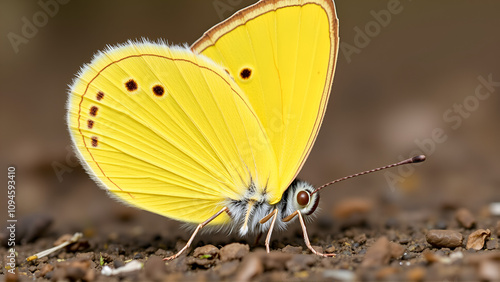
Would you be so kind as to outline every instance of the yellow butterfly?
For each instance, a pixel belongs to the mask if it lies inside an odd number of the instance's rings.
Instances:
[[[338,43],[338,23],[333,0],[263,0],[240,11],[208,31],[191,48],[168,46],[162,42],[128,42],[99,52],[90,63],[82,68],[70,89],[68,105],[68,123],[72,140],[84,167],[97,183],[114,197],[130,205],[180,221],[198,225],[185,247],[169,259],[177,257],[189,246],[199,230],[205,226],[225,226],[242,234],[267,232],[266,247],[268,252],[273,228],[283,229],[297,216],[303,229],[306,244],[313,253],[323,256],[334,255],[319,253],[310,246],[303,219],[317,209],[319,198],[318,189],[303,181],[294,180],[305,161],[317,136],[327,105],[337,57]]]

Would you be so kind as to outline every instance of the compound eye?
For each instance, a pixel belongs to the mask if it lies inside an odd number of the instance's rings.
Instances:
[[[309,194],[305,191],[300,191],[297,195],[297,203],[301,206],[305,206],[309,203],[310,199],[310,198]]]

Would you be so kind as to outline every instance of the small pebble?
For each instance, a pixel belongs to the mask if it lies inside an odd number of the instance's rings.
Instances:
[[[456,231],[450,230],[429,230],[426,234],[426,239],[428,243],[435,247],[442,247],[453,248],[458,247],[462,245],[463,238],[462,234]]]
[[[383,236],[378,239],[371,247],[369,247],[363,259],[361,266],[366,267],[370,267],[387,265],[389,262],[391,257],[390,248],[390,243],[387,237]]]
[[[405,260],[409,260],[414,258],[417,257],[417,254],[412,252],[405,252],[403,255],[402,259]]]
[[[193,255],[195,257],[200,257],[200,256],[204,258],[213,259],[217,257],[219,253],[219,249],[216,247],[212,245],[208,244],[208,245],[203,246],[195,249]]]
[[[407,248],[408,251],[413,252],[421,252],[426,248],[426,244],[424,243],[411,243]]]
[[[407,244],[411,242],[411,237],[407,236],[403,236],[399,238],[398,242],[401,244]]]
[[[236,259],[240,259],[244,257],[249,251],[249,246],[245,244],[236,243],[232,243],[221,248],[220,251],[220,257],[221,261],[228,261]]]
[[[464,228],[469,229],[475,224],[475,219],[473,215],[472,215],[470,211],[464,208],[461,208],[457,210],[455,214],[455,217],[457,220]]]
[[[335,246],[332,245],[332,246],[327,247],[325,250],[326,253],[335,253],[336,249]]]
[[[492,232],[488,229],[484,230],[485,229],[479,229],[470,234],[468,237],[466,248],[467,250],[472,249],[477,250],[481,250],[484,246],[486,239],[490,237],[491,233]]]
[[[49,272],[54,270],[54,266],[50,264],[45,264],[42,268],[39,273],[39,277],[45,277],[45,275]]]

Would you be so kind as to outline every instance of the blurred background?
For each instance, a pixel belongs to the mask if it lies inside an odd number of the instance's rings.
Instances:
[[[477,213],[491,203],[500,201],[500,130],[500,70],[499,1],[486,1],[336,0],[341,42],[331,99],[319,136],[300,176],[317,186],[343,176],[395,162],[423,152],[429,159],[423,164],[365,176],[338,184],[321,191],[323,216],[331,216],[333,207],[348,199],[363,199],[389,203],[405,214],[419,209],[439,213],[445,207],[466,207]],[[89,62],[95,52],[107,46],[139,38],[164,39],[173,44],[191,44],[213,25],[255,1],[218,0],[150,1],[73,1],[66,0],[14,1],[2,0],[0,10],[1,133],[0,151],[3,183],[7,182],[7,166],[14,165],[17,170],[16,214],[18,218],[34,214],[46,214],[53,219],[52,228],[57,233],[93,228],[103,232],[118,228],[131,229],[126,219],[131,218],[142,228],[159,232],[172,232],[167,226],[179,224],[156,215],[126,207],[109,198],[84,173],[71,150],[70,139],[65,121],[68,84],[82,65]],[[2,208],[7,196],[6,185],[2,185]],[[104,224],[115,220],[122,222],[117,225]]]

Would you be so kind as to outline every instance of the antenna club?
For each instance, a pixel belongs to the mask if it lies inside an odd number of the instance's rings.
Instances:
[[[412,163],[417,163],[422,162],[426,160],[426,156],[424,155],[416,155],[418,156],[414,156],[411,160]]]

